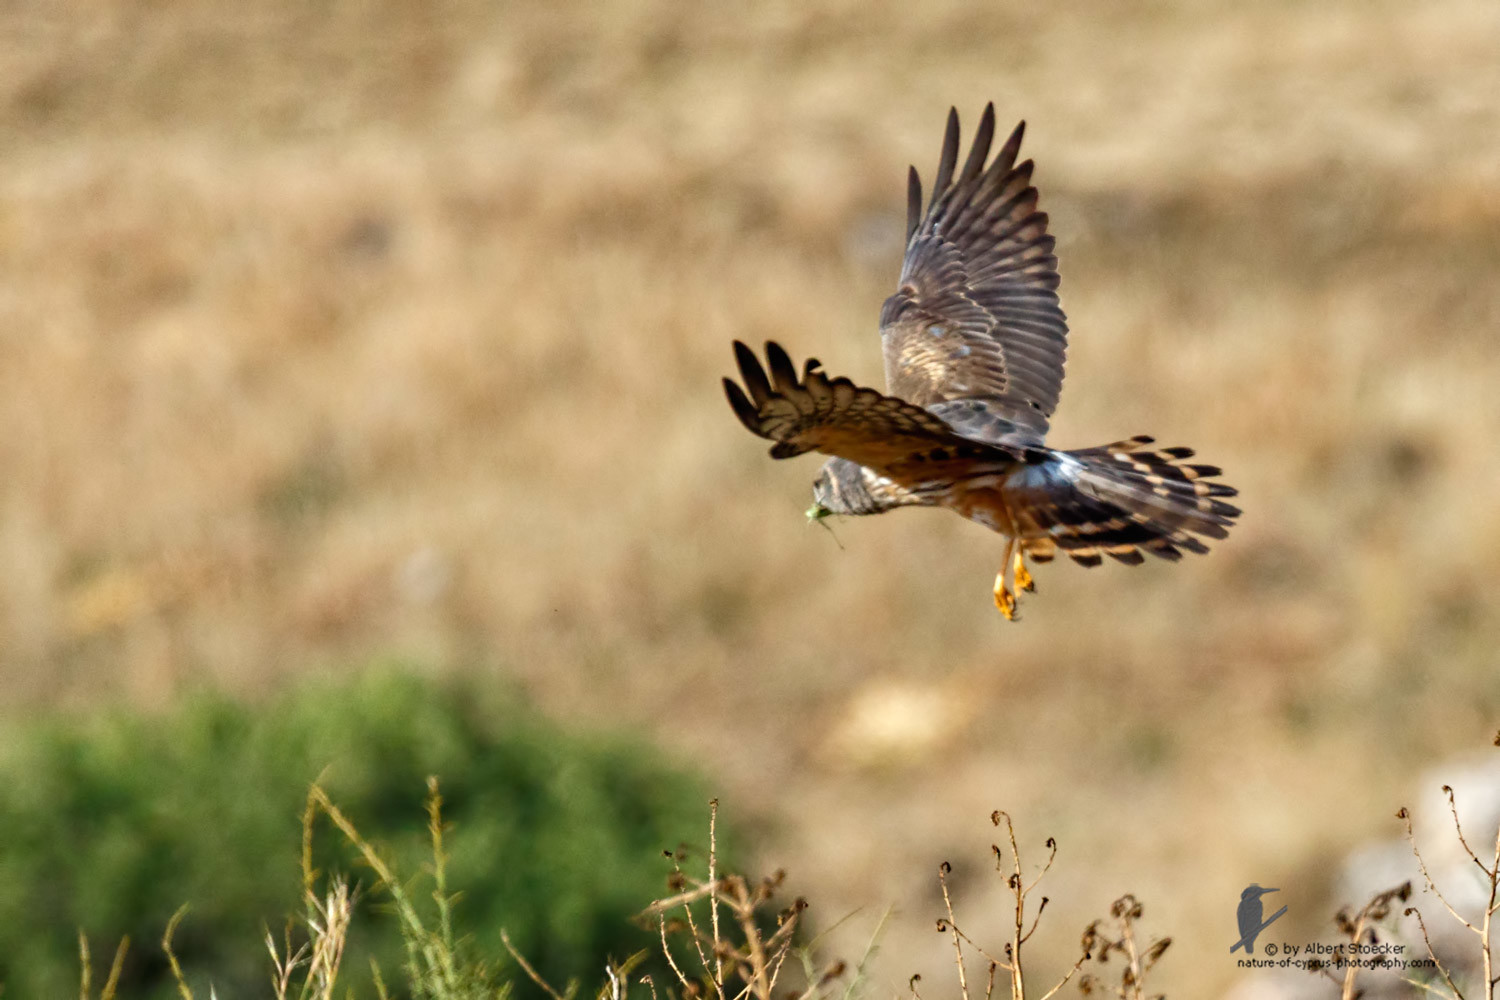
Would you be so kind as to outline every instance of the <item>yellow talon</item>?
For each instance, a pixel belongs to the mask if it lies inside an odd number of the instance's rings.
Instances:
[[[1015,555],[1015,580],[1018,591],[1034,592],[1036,588],[1034,579],[1025,566],[1022,553],[1018,550]]]
[[[994,592],[994,598],[996,606],[1009,622],[1016,620],[1017,597],[1005,586],[1003,573],[996,577]]]

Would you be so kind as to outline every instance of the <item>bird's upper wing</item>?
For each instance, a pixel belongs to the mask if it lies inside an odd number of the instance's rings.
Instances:
[[[770,377],[750,349],[737,340],[733,346],[745,388],[725,377],[725,392],[740,421],[753,433],[776,442],[769,453],[775,458],[787,458],[814,450],[848,459],[901,481],[920,477],[921,472],[951,462],[967,462],[977,459],[1015,461],[1016,451],[968,439],[955,433],[943,420],[921,407],[858,385],[843,377],[830,379],[813,359],[805,363],[800,379],[786,352],[773,341],[765,346]]]
[[[993,104],[987,106],[967,160],[955,178],[960,135],[956,111],[950,111],[944,145],[930,201],[924,213],[921,182],[914,167],[909,176],[907,243],[899,290],[882,305],[881,324],[889,392],[924,407],[956,400],[978,402],[958,409],[962,422],[943,416],[964,434],[991,441],[1040,443],[1059,399],[1068,331],[1056,291],[1059,281],[1046,215],[1036,210],[1038,193],[1031,185],[1032,161],[1015,164],[1024,128],[1020,123],[986,169],[995,123]]]

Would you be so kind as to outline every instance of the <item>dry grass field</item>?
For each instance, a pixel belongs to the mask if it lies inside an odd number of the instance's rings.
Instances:
[[[729,815],[759,825],[763,860],[787,867],[824,922],[864,906],[837,945],[855,951],[887,902],[899,908],[876,969],[880,995],[941,972],[950,944],[932,931],[935,865],[950,858],[971,932],[1005,920],[1003,885],[983,870],[993,807],[1010,809],[1024,838],[1062,843],[1035,970],[1066,964],[1084,923],[1128,889],[1147,903],[1149,931],[1177,938],[1156,984],[1174,997],[1214,997],[1232,984],[1233,905],[1247,882],[1278,886],[1301,934],[1327,926],[1333,868],[1353,845],[1391,835],[1414,774],[1486,744],[1500,717],[1500,515],[1500,6],[1490,0],[933,4],[491,2],[122,0],[62,6],[30,0],[0,12],[0,713],[122,699],[149,709],[204,684],[254,696],[301,672],[346,670],[388,656],[519,685],[550,715],[646,730],[714,775]],[[989,603],[1002,540],[943,511],[908,511],[819,531],[803,525],[815,460],[772,463],[724,405],[731,339],[776,339],[838,372],[880,385],[876,312],[898,273],[906,164],[931,172],[950,103],[970,128],[989,99],[1004,124],[1021,117],[1058,244],[1073,347],[1052,443],[1082,447],[1140,432],[1196,448],[1242,490],[1243,523],[1210,557],[1169,565],[1044,568],[1020,624],[1006,624]]]

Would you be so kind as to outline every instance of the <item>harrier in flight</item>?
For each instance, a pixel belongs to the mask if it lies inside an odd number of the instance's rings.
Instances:
[[[869,515],[909,505],[943,506],[1008,537],[1005,558],[994,584],[994,602],[1008,619],[1014,619],[1019,591],[1035,589],[1024,560],[1050,561],[1059,548],[1082,566],[1098,566],[1104,555],[1131,565],[1142,563],[1144,552],[1172,561],[1207,550],[1201,538],[1223,539],[1241,510],[1223,500],[1237,491],[1214,480],[1220,468],[1185,462],[1194,455],[1189,448],[1152,449],[1146,435],[1070,452],[1043,443],[1060,394],[1068,330],[1059,302],[1054,242],[1031,181],[1033,161],[1016,162],[1025,123],[1019,124],[987,166],[995,125],[993,103],[986,108],[968,156],[958,170],[959,128],[956,110],[951,110],[931,198],[924,210],[921,181],[914,167],[909,172],[906,247],[899,288],[881,307],[881,332],[889,394],[826,375],[815,359],[797,369],[778,343],[766,343],[766,366],[741,342],[734,345],[743,385],[723,380],[730,405],[748,430],[775,443],[769,454],[780,460],[814,450],[830,456],[813,485],[812,519],[832,514]]]

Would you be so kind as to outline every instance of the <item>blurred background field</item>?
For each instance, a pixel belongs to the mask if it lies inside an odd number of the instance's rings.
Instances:
[[[39,711],[121,705],[152,714],[203,688],[261,701],[298,681],[394,656],[481,687],[519,688],[540,712],[581,726],[634,730],[701,770],[728,810],[755,826],[754,857],[785,868],[825,922],[866,907],[833,941],[854,952],[888,902],[899,908],[875,971],[882,991],[942,966],[948,944],[932,932],[936,863],[955,862],[972,932],[1004,923],[1002,885],[984,874],[991,808],[1012,811],[1024,837],[1062,842],[1039,954],[1043,969],[1070,960],[1078,930],[1127,889],[1146,901],[1150,929],[1178,941],[1157,985],[1170,995],[1213,996],[1235,982],[1233,907],[1247,882],[1282,886],[1290,933],[1326,927],[1335,863],[1358,844],[1399,830],[1391,815],[1431,766],[1486,744],[1500,714],[1496,664],[1500,381],[1500,7],[1488,0],[989,4],[629,4],[347,0],[326,5],[165,1],[18,5],[0,15],[0,351],[0,734]],[[1017,626],[989,605],[1001,540],[940,510],[835,524],[841,544],[801,523],[815,461],[772,463],[735,422],[718,387],[733,339],[775,339],[837,372],[880,385],[876,312],[898,273],[906,164],[931,172],[950,103],[970,128],[989,99],[1004,123],[1021,117],[1058,244],[1073,347],[1052,443],[1080,447],[1140,432],[1196,448],[1243,491],[1242,526],[1208,558],[1170,565],[1045,568]]]

